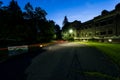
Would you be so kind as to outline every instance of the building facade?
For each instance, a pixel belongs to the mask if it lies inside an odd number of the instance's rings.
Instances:
[[[93,18],[94,19],[85,22],[81,24],[81,26],[78,32],[77,31],[77,35],[79,32],[79,36],[76,36],[75,39],[86,40],[97,40],[102,42],[105,41],[103,42],[111,41],[111,40],[116,42],[120,42],[120,3],[116,5],[114,10],[110,11],[104,10],[100,13],[102,14],[98,16]]]

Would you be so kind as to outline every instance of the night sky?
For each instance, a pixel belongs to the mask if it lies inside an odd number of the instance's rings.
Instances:
[[[58,25],[62,26],[62,21],[63,23],[64,16],[67,16],[69,21],[72,22],[70,21],[78,20],[82,22],[89,20],[96,16],[100,15],[102,10],[105,9],[109,11],[113,10],[116,7],[114,6],[120,2],[119,0],[16,0],[23,11],[24,7],[24,5],[28,2],[30,2],[31,3],[33,7],[37,7],[38,6],[45,10],[48,13],[47,18],[49,20],[53,20],[57,23],[55,24],[60,24]],[[8,3],[12,0],[0,0],[3,1],[4,5],[8,5]]]

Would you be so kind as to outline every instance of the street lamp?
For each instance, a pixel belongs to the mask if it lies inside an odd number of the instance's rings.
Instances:
[[[73,31],[71,28],[69,31],[70,34],[74,32]]]
[[[109,42],[112,42],[112,39],[108,39]]]

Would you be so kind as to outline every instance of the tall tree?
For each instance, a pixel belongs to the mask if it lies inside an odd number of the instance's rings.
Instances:
[[[0,9],[1,7],[3,3],[4,2],[0,1]]]
[[[54,33],[55,27],[55,22],[53,20],[49,20],[45,28],[46,31],[44,31],[48,34],[46,36],[48,37],[45,39],[52,40],[54,37],[55,31]]]
[[[68,20],[67,16],[65,16],[63,21],[63,25],[64,27],[67,23],[68,25]]]
[[[62,32],[63,31],[64,31],[68,30],[70,23],[69,21],[68,23],[68,20],[67,16],[65,16],[63,22]]]
[[[60,27],[57,23],[55,26],[56,39],[61,39],[61,32]]]
[[[18,1],[12,0],[9,5],[8,8],[8,10],[10,14],[10,16],[12,20],[12,22],[18,24],[22,18],[22,12],[17,2]]]
[[[31,35],[34,36],[34,40],[36,36],[37,39],[37,36],[40,40],[39,36],[39,34],[41,38],[42,37],[45,35],[40,35],[40,33],[44,34],[42,33],[47,34],[47,32],[45,31],[48,24],[47,20],[46,19],[46,15],[47,15],[46,11],[40,8],[41,7],[37,7],[34,9],[30,3],[28,3],[26,4],[24,10],[25,8],[26,12],[24,12],[24,17],[27,21],[28,22],[28,26],[31,30]]]
[[[11,38],[12,38],[16,39],[20,37],[19,35],[23,34],[21,33],[23,32],[17,32],[21,30],[19,30],[20,25],[23,25],[22,24],[23,18],[21,9],[18,4],[17,1],[13,0],[11,0],[10,4],[9,4],[7,12],[8,12],[8,20],[9,28],[8,28],[10,32],[9,35],[10,33]],[[21,26],[21,27],[22,27],[23,26]]]
[[[35,15],[34,17],[39,20],[46,20],[46,15],[47,15],[46,11],[40,8],[41,7],[36,7],[35,10],[34,14],[35,12],[34,16]]]
[[[34,16],[34,10],[31,4],[30,3],[29,1],[25,6],[24,9],[27,11],[23,14],[25,14],[25,18],[32,19]]]
[[[47,15],[46,11],[40,8],[41,7],[36,7],[34,13],[34,18],[33,18],[35,22],[35,25],[38,33],[39,32],[41,31],[40,28],[42,25],[39,25],[39,23],[43,23],[41,22],[46,21],[46,15]]]

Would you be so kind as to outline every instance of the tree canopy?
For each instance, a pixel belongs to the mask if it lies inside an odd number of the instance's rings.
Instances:
[[[2,6],[3,3],[4,2],[0,1],[0,40],[7,40],[11,39],[16,41],[17,43],[15,44],[18,44],[18,40],[19,41],[24,44],[34,43],[39,42],[50,41],[56,38],[55,35],[57,35],[56,31],[55,33],[56,28],[58,28],[53,20],[47,20],[46,18],[47,12],[43,9],[40,7],[39,6],[34,8],[29,2],[27,3],[26,4],[24,8],[26,10],[23,12],[17,2],[18,1],[12,0],[11,0],[8,6]],[[61,31],[59,30],[61,29],[57,29],[57,32]],[[4,44],[3,43],[0,43],[0,44]],[[8,45],[6,42],[5,44]]]

